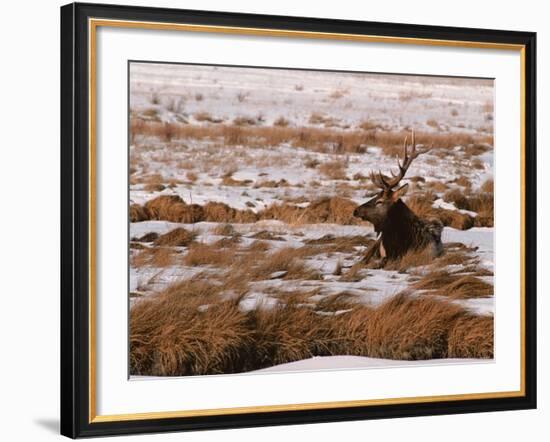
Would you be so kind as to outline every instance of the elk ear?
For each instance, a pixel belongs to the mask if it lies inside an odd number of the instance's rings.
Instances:
[[[405,184],[393,192],[391,197],[392,201],[396,201],[407,193],[409,185],[408,186],[408,183]]]

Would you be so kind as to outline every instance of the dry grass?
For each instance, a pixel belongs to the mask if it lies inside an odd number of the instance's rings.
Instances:
[[[401,294],[376,308],[354,303],[346,293],[328,298],[312,307],[305,307],[304,302],[312,293],[298,292],[277,296],[278,304],[274,307],[242,311],[238,305],[247,293],[242,293],[231,299],[221,300],[219,286],[202,281],[191,280],[171,287],[156,296],[140,299],[130,311],[130,370],[133,375],[157,375],[180,376],[243,372],[316,356],[353,355],[405,360],[476,357],[493,358],[493,318],[472,316],[457,306],[430,298],[420,299]],[[338,315],[330,314],[321,315],[317,312],[333,312],[337,310],[346,312]]]
[[[448,349],[450,354],[459,355],[464,358],[492,358],[494,349],[494,336],[492,332],[494,327],[494,322],[493,317],[481,316],[472,316],[460,317],[454,324],[454,326],[450,331],[448,338]]]
[[[375,240],[362,235],[337,237],[333,235],[329,234],[320,238],[307,240],[304,242],[308,245],[313,246],[321,246],[323,253],[351,253],[356,251],[358,247],[369,247]]]
[[[347,165],[345,161],[328,161],[330,162],[325,162],[319,165],[318,168],[319,172],[327,178],[333,180],[343,180],[347,179],[346,174]]]
[[[220,123],[223,121],[222,119],[213,117],[210,113],[202,111],[194,114],[193,116],[196,121],[203,122],[216,123]]]
[[[344,224],[345,225],[358,224],[362,222],[353,216],[353,212],[357,206],[353,201],[343,198],[334,197],[330,198],[321,198],[311,203],[306,208],[284,203],[270,206],[258,214],[260,219],[276,219],[291,224],[328,223]]]
[[[404,131],[366,130],[359,129],[343,131],[337,128],[316,127],[258,126],[258,119],[247,117],[242,120],[238,120],[239,125],[210,125],[204,126],[179,123],[163,123],[152,121],[145,121],[134,118],[131,121],[130,131],[132,139],[137,135],[153,136],[169,141],[173,139],[201,139],[222,140],[225,145],[245,145],[255,147],[273,147],[285,142],[289,143],[293,146],[320,152],[345,153],[365,153],[367,145],[375,145],[381,147],[386,155],[393,155],[401,152],[403,140],[409,133]],[[493,145],[493,137],[489,135],[462,133],[449,134],[416,132],[417,144],[434,145],[434,152],[441,148],[450,148],[457,145],[484,144]],[[320,119],[313,117],[320,124],[331,125],[336,123],[332,121],[328,121],[322,115]]]
[[[455,299],[464,299],[485,297],[492,296],[495,288],[491,285],[476,277],[469,275],[458,277],[451,283],[439,289],[436,293],[441,296],[446,296]]]
[[[170,248],[162,247],[153,247],[141,249],[139,253],[135,255],[131,258],[131,265],[136,268],[146,266],[161,268],[167,267],[174,264],[177,253],[176,251]]]
[[[201,206],[194,204],[188,205],[178,195],[162,195],[146,202],[144,208],[149,215],[149,220],[162,220],[185,223],[194,223],[203,220],[204,216],[204,211]]]
[[[364,120],[357,126],[361,129],[366,131],[381,130],[383,129],[383,126],[377,123],[375,123],[369,120]]]
[[[166,190],[166,186],[162,184],[146,184],[145,186],[144,184],[143,190],[150,192],[159,192],[164,190],[165,188]]]
[[[347,225],[361,224],[363,222],[353,216],[353,212],[357,205],[349,199],[337,197],[317,199],[304,208],[291,203],[274,204],[256,213],[250,210],[235,209],[223,203],[217,202],[209,202],[202,206],[197,204],[186,204],[178,195],[162,195],[146,202],[144,206],[134,204],[130,206],[130,222],[136,222],[150,220],[162,220],[185,223],[193,223],[204,221],[223,223],[251,223],[264,219],[275,219],[291,224],[332,223]],[[458,211],[431,207],[435,197],[432,193],[418,194],[411,197],[406,202],[409,208],[418,216],[422,218],[439,218],[444,225],[463,230],[476,226],[493,226],[493,195],[487,193],[465,196],[455,190],[446,194],[446,200],[454,202],[458,208],[473,211],[479,213],[476,218]]]
[[[250,254],[244,257],[234,265],[230,272],[237,281],[257,281],[278,278],[289,280],[315,280],[320,279],[320,274],[316,271],[308,267],[304,260],[308,256],[314,253],[315,249],[306,247],[294,248],[286,247],[278,250],[270,254]]]
[[[186,204],[178,195],[162,195],[147,202],[144,206],[134,205],[130,206],[130,222],[136,222],[150,220],[161,220],[185,223],[193,223],[204,221],[223,223],[252,223],[262,219],[277,219],[291,224],[304,223],[333,223],[349,225],[362,223],[352,215],[356,205],[353,201],[343,198],[335,197],[317,199],[305,208],[291,204],[285,203],[272,205],[257,213],[247,210],[235,209],[223,203],[217,202],[209,202],[202,206],[195,204]]]
[[[450,191],[444,194],[444,198],[446,201],[453,202],[457,208],[466,210],[476,212],[477,216],[473,220],[473,225],[477,227],[493,227],[494,223],[494,196],[492,191],[493,187],[493,181],[488,179],[482,186],[479,192],[475,193],[466,194],[456,189]]]
[[[494,194],[494,183],[493,179],[488,179],[481,185],[480,189],[482,192]]]
[[[196,182],[198,180],[198,176],[195,172],[189,171],[186,172],[186,177],[187,181],[191,182],[192,183]]]
[[[433,270],[423,276],[411,286],[417,290],[425,290],[428,294],[448,297],[454,299],[459,299],[480,298],[492,296],[494,291],[494,286],[472,275],[455,274],[451,273],[447,270]]]
[[[340,276],[339,280],[345,282],[358,282],[363,280],[368,276],[365,272],[366,268],[362,261],[359,261],[354,264],[348,269],[342,272],[341,276]]]
[[[222,236],[232,236],[237,235],[237,233],[234,228],[231,224],[220,224],[211,230],[212,234]]]
[[[461,176],[456,179],[452,181],[454,183],[467,189],[468,191],[472,186],[472,184],[468,178],[464,176]]]
[[[474,226],[474,218],[469,215],[458,211],[432,207],[433,195],[417,194],[407,199],[406,204],[415,214],[421,218],[438,218],[445,226],[449,226],[461,230],[466,230]]]
[[[235,258],[236,251],[233,247],[225,248],[221,248],[216,245],[210,245],[202,243],[195,243],[190,246],[188,251],[183,258],[183,264],[194,267],[197,266],[210,265],[218,267],[225,267],[231,265]]]
[[[426,121],[426,124],[431,127],[435,128],[439,128],[439,124],[436,120],[432,119],[430,119]]]
[[[183,247],[187,247],[194,241],[197,235],[193,232],[191,232],[183,228],[179,227],[159,236],[154,240],[153,244],[156,246]]]
[[[138,204],[131,204],[129,208],[129,217],[131,222],[138,222],[145,221],[150,219],[150,217],[149,213],[145,207]]]
[[[465,146],[463,146],[462,150],[468,158],[469,158],[480,155],[490,150],[492,150],[492,146],[487,144],[477,143],[473,143]]]
[[[258,123],[257,119],[250,117],[241,116],[237,117],[233,120],[233,124],[237,126],[253,126],[257,124]]]
[[[265,241],[259,240],[261,241],[255,241],[251,243],[247,249],[247,251],[252,252],[263,252],[267,251],[271,248],[269,244]]]
[[[172,287],[156,297],[138,302],[131,310],[130,319],[130,365],[132,374],[167,375],[212,374],[236,371],[243,364],[237,362],[244,357],[244,351],[252,341],[252,333],[247,325],[248,317],[237,308],[234,301],[218,302],[212,305],[210,303],[216,291],[212,286],[202,283],[191,283]],[[198,308],[203,305],[209,305],[205,312]]]
[[[375,310],[370,316],[367,325],[365,344],[370,350],[369,355],[378,358],[414,360],[444,357],[456,357],[450,355],[448,349],[448,337],[450,329],[459,318],[464,316],[462,309],[447,303],[434,301],[429,299],[412,299],[404,295],[398,295]]]
[[[289,120],[288,120],[282,116],[278,117],[273,123],[274,126],[282,127],[286,127],[290,124]]]
[[[433,263],[434,259],[433,254],[431,248],[427,248],[419,250],[409,250],[406,254],[399,258],[394,260],[390,260],[385,264],[384,269],[389,270],[395,270],[401,272],[405,272],[411,268],[429,265]]]

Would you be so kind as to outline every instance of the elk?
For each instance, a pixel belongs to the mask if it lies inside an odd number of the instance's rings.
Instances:
[[[372,223],[378,236],[377,240],[368,250],[362,261],[367,262],[375,256],[380,258],[382,267],[386,261],[397,259],[412,250],[423,250],[428,248],[434,257],[440,255],[443,250],[441,239],[443,226],[440,220],[434,218],[422,219],[413,213],[401,199],[406,193],[408,189],[407,183],[397,187],[405,175],[414,159],[430,149],[417,150],[413,130],[411,146],[408,145],[408,137],[405,137],[403,158],[402,162],[397,157],[398,169],[397,175],[391,170],[391,177],[383,175],[381,171],[377,173],[371,172],[370,177],[371,181],[379,190],[370,200],[356,208],[353,213],[354,216]]]

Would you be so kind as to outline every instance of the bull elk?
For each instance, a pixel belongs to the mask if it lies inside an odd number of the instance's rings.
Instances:
[[[412,250],[421,250],[429,248],[434,257],[440,255],[443,249],[441,238],[443,226],[440,220],[432,218],[423,220],[413,213],[401,199],[406,193],[408,189],[407,183],[397,187],[405,175],[414,159],[430,149],[417,151],[414,130],[410,147],[406,136],[404,143],[404,153],[402,162],[397,158],[398,170],[396,175],[391,170],[391,178],[380,173],[371,172],[370,178],[374,185],[381,190],[369,200],[355,209],[353,215],[372,223],[378,235],[377,240],[367,252],[364,258],[365,263],[375,256],[382,259],[382,265],[387,260],[392,260],[400,257]]]

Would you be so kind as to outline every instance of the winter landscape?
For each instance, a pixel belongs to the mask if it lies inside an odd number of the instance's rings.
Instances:
[[[131,63],[129,83],[129,312],[130,374],[136,376],[176,376],[398,366],[481,362],[493,359],[494,294],[493,289],[493,80],[356,73],[145,63]]]

